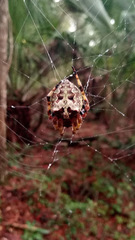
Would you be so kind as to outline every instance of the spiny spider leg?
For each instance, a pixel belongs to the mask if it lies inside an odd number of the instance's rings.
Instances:
[[[82,94],[82,96],[84,103],[83,107],[84,113],[82,113],[82,116],[83,118],[86,117],[87,113],[88,112],[90,108],[88,100],[86,96],[81,82],[77,73],[77,72],[74,67],[72,67],[73,71],[73,72],[75,75],[77,82],[77,83]]]
[[[64,134],[63,119],[60,118],[58,121],[58,126],[61,136]]]
[[[50,119],[52,119],[51,110],[51,95],[52,97],[54,90],[55,92],[56,87],[55,87],[48,93],[47,98],[47,102],[48,106],[47,104],[47,110],[49,118]]]
[[[74,135],[76,132],[80,127],[82,123],[82,118],[79,113],[78,115],[77,113],[77,118],[73,118],[72,121],[72,131]]]
[[[88,101],[84,92],[84,90],[82,84],[76,71],[74,67],[73,68],[72,66],[73,72],[75,75],[77,82],[77,83],[82,94],[84,100],[87,101]]]

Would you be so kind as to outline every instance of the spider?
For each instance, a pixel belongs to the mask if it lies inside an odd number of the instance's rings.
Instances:
[[[65,127],[67,128],[72,126],[72,133],[75,134],[77,130],[81,127],[82,122],[82,118],[85,118],[90,108],[88,100],[84,92],[84,90],[82,84],[76,71],[74,67],[72,67],[73,71],[73,73],[75,76],[77,81],[78,87],[72,83],[66,78],[62,80],[51,90],[47,96],[48,108],[48,115],[49,119],[53,121],[53,125],[56,130],[59,130],[60,134],[63,135]]]

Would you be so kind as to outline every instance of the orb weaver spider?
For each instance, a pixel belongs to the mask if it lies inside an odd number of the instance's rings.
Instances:
[[[59,130],[60,134],[63,135],[65,127],[67,128],[71,126],[72,126],[72,133],[75,134],[77,130],[81,127],[82,122],[82,118],[86,118],[88,110],[90,109],[89,102],[86,96],[81,82],[77,73],[77,72],[74,67],[72,67],[73,71],[73,73],[75,76],[77,81],[78,87],[72,83],[66,78],[62,80],[49,92],[47,96],[48,108],[47,107],[48,115],[49,119],[53,121],[53,125],[56,130]]]

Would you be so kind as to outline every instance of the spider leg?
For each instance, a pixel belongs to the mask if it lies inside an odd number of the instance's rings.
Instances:
[[[82,94],[82,96],[84,104],[83,109],[84,107],[84,113],[82,115],[83,118],[86,117],[87,113],[89,110],[90,109],[89,102],[85,94],[82,84],[76,71],[74,67],[72,67],[74,73],[77,81],[77,83]]]
[[[79,129],[82,123],[82,118],[78,112],[77,117],[78,123]]]
[[[63,121],[64,120],[60,118],[59,120],[58,118],[58,129],[61,135],[61,137],[64,133]]]
[[[58,130],[59,129],[58,124],[58,119],[55,115],[55,117],[53,117],[53,125],[56,130]]]
[[[84,119],[87,115],[87,112],[85,112],[82,116]]]
[[[77,117],[77,125],[76,130],[80,129],[82,122],[82,118],[78,112]]]
[[[51,106],[50,102],[48,102],[47,110],[48,116],[50,120],[52,119]]]
[[[56,89],[56,87],[55,87],[48,93],[47,98],[47,102],[48,106],[47,107],[47,111],[49,119],[52,119],[51,106],[51,98],[53,94]]]
[[[64,133],[63,120],[60,118],[59,120],[56,116],[54,117],[53,118],[53,125],[56,130],[60,130],[59,131],[62,137]]]
[[[72,133],[75,134],[77,129],[77,120],[78,119],[74,118],[72,120]]]
[[[78,118],[73,118],[72,121],[72,133],[75,134],[78,129],[80,129],[82,122],[82,118],[78,112],[77,117]]]
[[[87,109],[87,105],[85,106],[84,104],[80,113],[83,118],[85,118],[87,115],[87,113],[89,109]]]

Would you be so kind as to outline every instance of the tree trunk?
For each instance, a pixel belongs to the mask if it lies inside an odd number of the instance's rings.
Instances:
[[[9,18],[8,5],[8,0],[0,0],[0,179],[2,180],[4,176],[6,166],[7,162],[6,157],[6,117],[7,97],[7,89],[6,84],[7,80],[8,68],[7,60],[8,40],[8,22]]]

